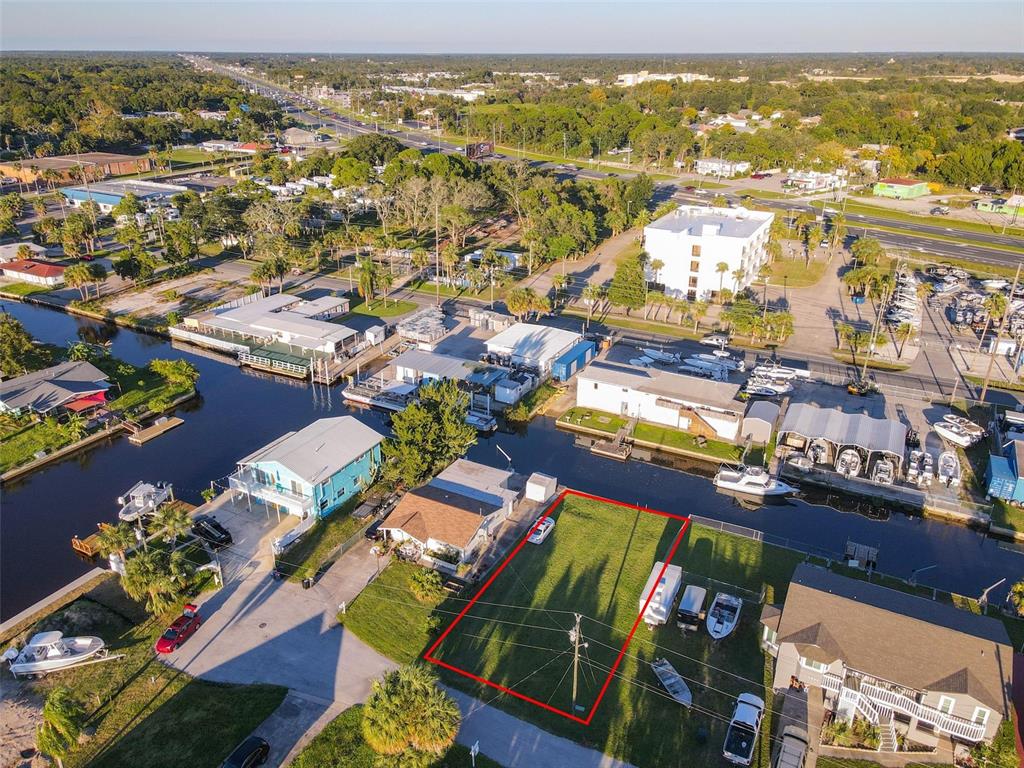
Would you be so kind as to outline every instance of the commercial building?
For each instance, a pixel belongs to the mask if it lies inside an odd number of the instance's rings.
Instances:
[[[815,459],[817,464],[834,464],[841,453],[849,449],[857,451],[864,469],[869,470],[875,461],[883,458],[892,461],[898,476],[904,460],[907,426],[898,420],[873,418],[863,414],[852,414],[833,409],[822,408],[806,403],[793,403],[788,408],[779,431],[778,444],[785,449],[803,452]]]
[[[973,207],[979,211],[991,212],[1011,216],[1024,216],[1024,195],[1018,194],[1005,198],[997,198],[989,200],[977,200],[972,203]]]
[[[525,368],[535,371],[544,379],[550,374],[553,363],[583,340],[582,334],[573,331],[527,323],[517,323],[485,342],[488,354],[499,364],[508,366]]]
[[[14,177],[28,183],[55,181],[62,184],[77,179],[77,174],[72,174],[72,169],[80,168],[92,179],[102,179],[107,177],[148,172],[153,167],[150,158],[145,155],[129,155],[100,152],[87,152],[78,154],[0,162],[0,175]]]
[[[596,360],[578,375],[576,405],[664,426],[723,441],[735,441],[743,415],[744,407],[737,397],[741,385],[682,375],[651,368],[644,368]]]
[[[844,188],[848,185],[844,173],[837,172],[829,173],[814,171],[791,171],[782,183],[784,188],[806,192],[830,191]]]
[[[105,395],[110,386],[106,374],[87,361],[70,361],[0,382],[0,412],[18,415],[25,413],[50,414],[61,410],[82,411],[105,403]]]
[[[647,262],[648,279],[663,284],[668,295],[691,300],[715,298],[723,287],[738,292],[756,280],[760,267],[768,261],[767,244],[774,213],[735,208],[713,208],[697,206],[682,206],[651,223],[644,228],[645,248],[650,258]],[[656,260],[665,265],[655,275],[649,267]],[[720,262],[728,267],[724,272],[719,271]]]
[[[782,692],[796,685],[820,689],[826,709],[842,722],[863,719],[880,732],[879,752],[896,752],[900,742],[920,760],[927,749],[951,753],[955,741],[970,745],[991,741],[1003,720],[1010,716],[1013,649],[1002,622],[935,601],[848,577],[805,563],[796,567],[783,606],[766,606],[761,617],[763,646],[776,658],[773,688]]]
[[[97,204],[101,212],[108,213],[115,207],[129,194],[134,195],[143,207],[150,208],[161,206],[170,206],[173,196],[189,191],[186,186],[137,180],[97,182],[93,184],[63,188],[61,193],[73,207],[78,207],[91,200]]]
[[[55,287],[63,284],[65,267],[59,265],[43,263],[35,260],[18,260],[0,264],[0,272],[5,277],[23,282],[50,287]]]
[[[229,487],[246,495],[250,504],[255,500],[271,510],[296,516],[303,519],[314,519],[326,516],[371,485],[381,464],[381,444],[386,437],[350,415],[317,420],[301,430],[290,432],[239,461],[237,469],[229,478]]]
[[[622,87],[632,87],[646,82],[657,81],[679,81],[686,84],[701,81],[710,81],[714,79],[707,75],[696,73],[651,73],[645,69],[635,73],[618,74],[615,85]]]
[[[876,196],[900,199],[913,199],[929,194],[930,190],[926,182],[908,178],[888,178],[880,180],[874,184],[873,193]]]
[[[294,127],[285,130],[282,135],[282,145],[292,147],[302,147],[311,146],[323,140],[316,132]]]
[[[695,161],[694,166],[694,172],[701,175],[729,178],[745,174],[751,170],[751,163],[746,161],[735,161],[718,158],[702,158]]]

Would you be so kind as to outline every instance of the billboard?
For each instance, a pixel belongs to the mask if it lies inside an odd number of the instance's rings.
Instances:
[[[494,146],[492,141],[466,144],[466,158],[474,160],[479,159],[493,155],[494,151]]]

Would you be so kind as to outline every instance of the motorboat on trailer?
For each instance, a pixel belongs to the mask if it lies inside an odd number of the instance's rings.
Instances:
[[[934,479],[934,460],[931,454],[923,451],[921,461],[921,467],[919,477],[919,485],[931,485]]]
[[[1005,290],[1010,284],[1008,280],[1002,279],[987,279],[982,281],[981,282],[981,286],[987,291],[993,292]]]
[[[769,387],[779,394],[784,394],[792,391],[793,387],[789,380],[756,376],[751,376],[748,380],[747,385]]]
[[[654,362],[661,364],[668,365],[676,364],[680,362],[680,356],[677,354],[665,352],[661,350],[657,350],[652,348],[641,348],[642,355],[649,358]]]
[[[703,356],[711,359],[705,359],[697,355],[693,355],[683,360],[683,364],[689,366],[727,375],[732,370],[718,360],[709,355]]]
[[[799,369],[775,364],[763,363],[755,366],[751,375],[775,379],[791,380],[798,378],[810,378],[810,372],[806,369]]]
[[[650,367],[655,361],[651,358],[646,356],[642,356],[637,358],[633,358],[629,360],[629,364],[635,366],[639,367],[646,368]]]
[[[106,654],[105,642],[100,638],[93,636],[82,636],[65,638],[60,631],[46,631],[33,635],[27,645],[19,652],[13,647],[3,654],[2,658],[10,663],[10,671],[16,676],[39,676],[77,665],[83,662]]]
[[[703,361],[711,364],[720,366],[732,371],[743,372],[746,370],[746,363],[741,359],[733,357],[727,353],[723,355],[716,352],[712,354],[700,353],[691,356],[691,358]]]
[[[970,434],[980,438],[985,436],[986,430],[981,426],[970,420],[965,417],[954,414],[947,414],[943,416],[943,420],[950,423],[955,424],[961,427]]]
[[[965,448],[969,447],[975,443],[980,437],[973,434],[959,424],[947,421],[940,421],[932,425],[933,430],[944,440],[955,445]]]
[[[877,483],[886,485],[890,485],[894,482],[895,476],[894,464],[891,460],[882,458],[876,461],[871,473],[871,480]]]
[[[908,459],[907,470],[906,474],[908,482],[917,483],[919,479],[923,452],[919,450],[912,450]]]
[[[860,454],[856,449],[848,448],[839,453],[836,463],[836,471],[840,474],[850,477],[855,477],[859,475],[862,463]]]
[[[950,487],[956,487],[960,485],[962,472],[961,465],[958,455],[953,451],[947,451],[940,454],[938,461],[938,476],[939,482]]]
[[[738,624],[743,602],[741,598],[726,593],[718,592],[713,600],[706,617],[706,627],[711,637],[715,640],[721,640],[733,632]]]
[[[784,496],[791,493],[797,489],[775,478],[766,470],[760,467],[751,467],[741,466],[735,470],[723,466],[716,474],[713,481],[716,488],[759,498]]]

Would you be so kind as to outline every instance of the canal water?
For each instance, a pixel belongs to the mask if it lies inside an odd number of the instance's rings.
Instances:
[[[318,417],[351,413],[383,430],[383,417],[371,411],[350,411],[337,388],[314,387],[265,378],[156,338],[35,306],[7,302],[3,309],[18,318],[37,339],[62,346],[79,339],[110,342],[112,354],[140,366],[155,358],[187,358],[200,370],[199,398],[176,411],[186,423],[140,448],[119,437],[3,486],[0,498],[0,618],[8,618],[85,572],[88,566],[72,554],[70,538],[94,532],[97,522],[116,520],[116,499],[138,480],[172,482],[179,497],[199,504],[201,490],[233,471],[236,461],[285,432],[301,428]],[[920,582],[974,596],[1000,578],[1019,578],[1024,572],[1024,555],[968,529],[896,513],[886,522],[797,500],[752,510],[715,491],[707,477],[649,463],[603,459],[574,446],[574,436],[556,428],[551,419],[537,419],[520,432],[489,435],[470,450],[469,458],[497,466],[512,465],[519,473],[543,472],[574,488],[628,502],[759,529],[769,541],[831,553],[841,552],[847,540],[880,547],[879,570],[904,577],[921,568]]]

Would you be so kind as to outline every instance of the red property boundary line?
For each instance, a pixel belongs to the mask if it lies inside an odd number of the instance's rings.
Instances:
[[[426,661],[493,688],[585,726],[589,726],[626,652],[654,594],[652,590],[632,626],[586,718],[582,718],[573,713],[562,710],[505,686],[433,657],[436,650],[524,546],[529,537],[552,512],[559,507],[568,495],[615,505],[676,520],[682,521],[683,525],[673,541],[658,577],[662,578],[691,522],[689,517],[647,508],[570,489],[566,489],[553,501],[523,538],[484,584],[478,592],[426,652],[423,657]]]

